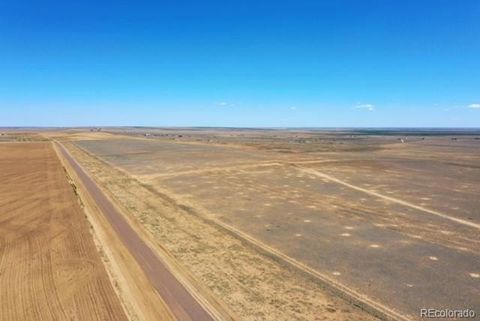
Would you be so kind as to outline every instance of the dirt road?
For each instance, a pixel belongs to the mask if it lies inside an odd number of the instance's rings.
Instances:
[[[296,167],[305,173],[312,174],[318,177],[324,178],[331,181],[342,185],[355,190],[384,199],[388,201],[406,206],[424,212],[464,225],[478,229],[480,229],[480,224],[479,224],[445,214],[420,206],[399,199],[384,195],[374,191],[350,184],[346,182],[329,175],[310,168],[302,167],[297,165]]]
[[[135,258],[155,288],[164,300],[178,320],[213,321],[214,319],[195,299],[173,275],[166,266],[166,265],[140,237],[128,223],[96,184],[61,144],[58,144],[63,155],[68,161],[76,172],[83,184],[111,224],[113,228],[118,234],[120,238]]]

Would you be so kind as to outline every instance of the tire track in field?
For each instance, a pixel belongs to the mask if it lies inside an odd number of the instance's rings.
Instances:
[[[291,164],[296,168],[305,173],[317,176],[331,181],[342,185],[355,190],[392,202],[405,206],[440,217],[460,224],[478,229],[480,229],[480,224],[479,224],[455,217],[433,210],[420,206],[416,205],[412,203],[388,196],[381,194],[377,192],[354,185],[319,171],[310,168],[306,168],[295,164]]]

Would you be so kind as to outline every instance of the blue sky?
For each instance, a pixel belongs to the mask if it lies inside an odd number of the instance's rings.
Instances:
[[[260,1],[27,1],[0,1],[0,126],[29,126],[133,125],[160,126],[382,127],[480,127],[480,0],[453,0],[301,1]]]

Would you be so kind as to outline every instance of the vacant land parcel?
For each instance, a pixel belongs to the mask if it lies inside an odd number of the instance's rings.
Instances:
[[[128,215],[135,219],[147,230],[159,247],[166,249],[199,280],[221,299],[243,320],[374,320],[375,318],[346,301],[340,298],[297,271],[290,269],[262,254],[216,224],[207,220],[193,209],[179,203],[170,197],[175,195],[165,194],[141,180],[137,180],[123,172],[76,147],[86,142],[78,142],[74,145],[66,144],[74,156],[97,180],[123,208]],[[248,160],[239,167],[246,168],[251,166],[248,152],[236,149],[235,153],[242,152]],[[140,140],[128,138],[124,143],[136,144]],[[103,145],[116,142],[113,140],[92,143]],[[208,157],[208,146],[202,146],[204,157]],[[182,172],[194,173],[201,168],[191,169]],[[118,155],[110,151],[109,161]],[[178,162],[178,166],[185,168],[184,164]],[[139,157],[138,153],[127,157]],[[224,152],[228,152],[229,148],[224,148]],[[218,164],[223,159],[217,159]]]
[[[98,254],[87,222],[58,158],[50,143],[0,143],[0,305],[0,320],[126,320],[125,315]]]
[[[244,131],[241,136],[215,137],[215,144],[188,138],[182,133],[184,141],[120,138],[116,140],[80,141],[75,144],[103,160],[120,169],[140,186],[190,213],[207,218],[241,237],[245,236],[315,270],[326,279],[349,288],[369,299],[409,319],[417,319],[420,307],[470,308],[479,311],[480,225],[477,208],[480,182],[480,141],[470,137],[454,140],[447,136],[409,138],[406,143],[392,136],[365,136],[359,139],[351,133],[317,137],[315,133],[274,133],[278,138],[264,134],[254,144]],[[152,224],[152,217],[160,221],[160,213],[147,207],[136,215],[171,251],[181,257],[188,248],[176,249],[177,243],[162,237],[164,227]],[[102,174],[98,164],[90,168],[119,196],[128,188],[128,180]],[[217,289],[218,293],[231,302],[239,298]],[[210,270],[199,277],[207,283],[214,276]],[[189,260],[201,255],[192,250]],[[258,279],[250,287],[269,281]],[[135,205],[133,201],[129,206],[135,213]]]

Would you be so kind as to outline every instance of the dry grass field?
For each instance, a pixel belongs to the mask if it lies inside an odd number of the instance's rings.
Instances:
[[[0,143],[0,320],[103,320],[128,320],[111,284],[92,237],[88,223],[58,158],[50,142],[37,142],[35,143]]]
[[[129,176],[120,170],[105,163],[69,143],[66,145],[75,157],[98,181],[124,209],[130,215],[138,221],[146,229],[158,246],[166,249],[216,296],[221,299],[243,320],[373,320],[374,318],[351,303],[339,297],[337,293],[326,289],[324,285],[314,282],[302,272],[278,262],[278,259],[267,253],[262,253],[252,246],[186,205],[178,203],[172,194],[164,194],[163,190],[155,188]],[[133,145],[143,141],[133,140]],[[116,140],[108,140],[114,144]]]
[[[0,127],[0,142],[23,142],[42,141],[46,141],[45,137],[37,133],[33,132],[29,132],[7,131],[3,131]]]
[[[143,224],[157,242],[168,249],[216,294],[223,298],[240,316],[251,320],[352,319],[337,302],[325,303],[332,300],[321,287],[325,282],[344,286],[365,298],[410,319],[417,319],[419,308],[426,307],[470,308],[480,312],[480,232],[479,200],[480,190],[480,140],[474,135],[404,135],[325,132],[160,130],[118,130],[109,139],[81,140],[70,146],[75,155],[131,214]],[[290,259],[318,273],[322,280],[317,285],[283,261]]]

